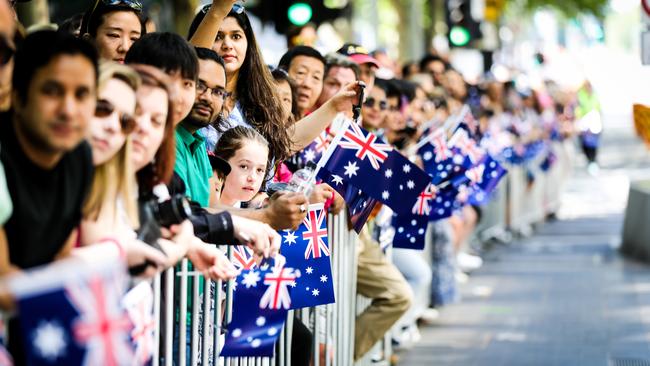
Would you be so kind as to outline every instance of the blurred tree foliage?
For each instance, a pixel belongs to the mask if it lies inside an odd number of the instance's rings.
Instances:
[[[508,6],[514,5],[518,6],[527,11],[532,12],[541,8],[552,8],[557,10],[568,18],[574,18],[580,14],[587,15],[592,15],[600,19],[604,18],[606,13],[609,0],[507,0]]]

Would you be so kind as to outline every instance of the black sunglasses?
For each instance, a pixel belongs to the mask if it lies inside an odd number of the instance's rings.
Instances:
[[[245,8],[243,4],[239,3],[235,3],[234,5],[233,3],[232,11],[236,13],[237,14],[242,14],[245,10]],[[208,12],[211,6],[210,4],[203,6],[203,8],[201,10],[202,13],[205,14]]]
[[[143,8],[142,3],[138,0],[96,0],[96,1],[88,17],[89,21],[92,18],[100,2],[105,6],[123,6],[132,9],[137,12],[142,12]],[[84,31],[88,32],[88,28]]]
[[[108,101],[104,99],[99,99],[96,104],[95,116],[99,118],[105,118],[110,116],[115,112],[115,108],[113,104]],[[128,134],[132,132],[135,128],[137,123],[134,117],[128,114],[124,113],[119,113],[119,118],[122,131],[124,134]]]
[[[378,103],[378,106],[382,111],[387,109],[388,105],[386,101],[385,100],[379,101],[372,97],[368,97],[364,103],[364,106],[366,106],[370,108],[374,108],[375,104]]]
[[[4,35],[0,35],[0,66],[4,66],[11,60],[15,53],[15,49],[12,42]]]

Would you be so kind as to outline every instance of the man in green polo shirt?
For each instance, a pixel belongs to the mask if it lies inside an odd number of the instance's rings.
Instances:
[[[190,114],[176,127],[176,156],[175,171],[185,184],[186,188],[186,195],[192,200],[197,202],[203,207],[208,207],[210,197],[209,180],[212,175],[212,170],[206,149],[205,139],[197,131],[211,124],[217,117],[222,109],[224,99],[227,94],[225,89],[226,81],[224,62],[213,50],[204,48],[196,48],[199,64],[196,99]]]

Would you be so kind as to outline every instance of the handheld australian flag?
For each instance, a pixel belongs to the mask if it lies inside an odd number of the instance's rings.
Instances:
[[[134,326],[131,332],[131,340],[135,348],[135,359],[137,365],[148,365],[152,364],[152,358],[156,345],[154,333],[156,325],[154,317],[154,295],[152,287],[150,283],[143,281],[127,292],[122,301],[123,306],[127,311],[129,317]]]
[[[229,323],[224,346],[220,353],[220,357],[249,357],[253,356],[266,357],[272,357],[274,352],[275,344],[284,324],[291,301],[288,287],[297,280],[298,275],[294,270],[286,267],[269,270],[243,270],[237,278],[237,291],[234,292],[232,321]]]
[[[353,229],[359,234],[378,201],[359,189],[344,181],[342,177],[331,174],[322,168],[318,174],[319,178],[331,186],[343,197],[347,204],[349,214]]]
[[[116,258],[109,258],[107,262],[89,264],[75,259],[67,260],[38,269],[33,270],[12,280],[11,287],[17,299],[26,357],[29,365],[119,365],[134,364],[134,354],[129,335],[133,327],[120,301],[125,291],[126,280],[125,269]]]
[[[331,261],[326,218],[327,214],[322,204],[310,205],[306,218],[296,231],[284,231],[280,233],[283,238],[281,249],[281,253],[286,259],[286,265],[300,271],[301,275],[291,286],[291,309],[295,309],[333,303],[335,300],[332,280]]]
[[[454,177],[453,184],[456,188],[462,185],[466,185],[474,187],[484,192],[484,194],[489,195],[496,187],[501,179],[508,171],[495,159],[488,154],[486,154],[479,164],[464,172],[464,174]]]
[[[427,174],[374,134],[365,130],[356,124],[348,120],[323,155],[318,165],[330,173],[339,177],[365,193],[390,207],[396,212],[409,212],[416,200],[419,193],[426,187],[430,180]]]

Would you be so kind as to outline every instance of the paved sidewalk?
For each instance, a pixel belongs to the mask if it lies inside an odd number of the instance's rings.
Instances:
[[[484,267],[472,275],[469,282],[462,286],[463,301],[443,309],[438,325],[422,329],[423,341],[407,353],[401,353],[400,365],[615,365],[623,360],[647,361],[649,363],[629,363],[635,365],[650,365],[650,266],[630,262],[621,258],[615,248],[618,243],[622,217],[618,214],[605,217],[562,221],[545,224],[532,238],[490,251]]]

